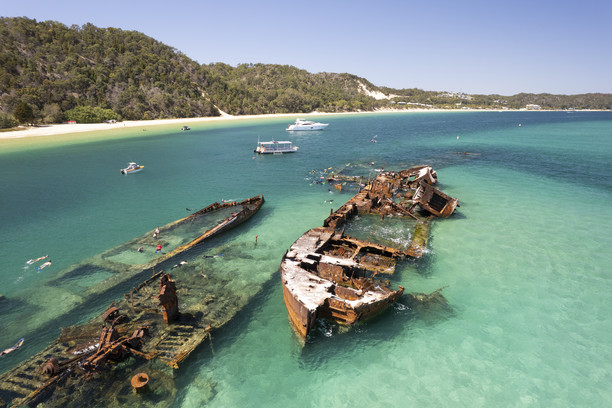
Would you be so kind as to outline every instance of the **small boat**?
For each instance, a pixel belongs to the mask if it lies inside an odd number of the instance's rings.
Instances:
[[[277,141],[259,142],[258,140],[258,145],[254,152],[261,154],[275,154],[292,153],[298,150],[298,146],[293,146],[292,142],[288,141]]]
[[[329,125],[327,124],[311,121],[309,121],[302,119],[296,119],[295,124],[290,124],[287,129],[289,131],[296,131],[319,130],[323,130]]]
[[[145,167],[134,162],[130,162],[126,168],[122,169],[121,168],[121,173],[126,175],[129,174],[141,171],[141,170]]]
[[[187,126],[183,126],[181,129],[182,131],[186,131],[191,130],[191,128]]]

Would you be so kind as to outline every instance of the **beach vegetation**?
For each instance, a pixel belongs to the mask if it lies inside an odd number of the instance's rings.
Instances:
[[[15,127],[19,125],[19,123],[15,117],[11,115],[3,113],[0,112],[0,129],[9,129]]]
[[[106,109],[95,106],[78,106],[63,113],[68,121],[73,121],[79,123],[101,123],[106,121],[115,120],[115,121],[119,119],[118,115],[110,109]]]
[[[34,120],[34,114],[32,108],[28,104],[24,102],[20,102],[15,108],[14,112],[14,116],[17,121],[21,124],[31,124]]]

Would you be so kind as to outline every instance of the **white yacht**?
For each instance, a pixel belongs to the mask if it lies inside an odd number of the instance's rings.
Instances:
[[[277,141],[259,142],[258,140],[258,145],[254,152],[261,154],[275,154],[292,153],[298,150],[298,146],[293,146],[292,142],[288,141]]]
[[[296,119],[295,124],[290,124],[287,129],[289,131],[293,131],[316,130],[321,130],[327,128],[328,124],[321,123],[312,121],[308,121],[303,119]]]
[[[122,169],[121,168],[121,173],[126,175],[129,174],[141,171],[144,167],[145,166],[138,165],[138,164],[134,162],[130,162],[126,168]]]

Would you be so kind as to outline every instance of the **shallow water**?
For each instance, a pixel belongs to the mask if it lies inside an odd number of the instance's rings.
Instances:
[[[7,298],[0,302],[0,348],[9,347],[25,335],[24,347],[0,360],[1,372],[36,352],[59,334],[59,328],[50,325],[35,334],[22,332],[23,322],[48,320],[54,313],[38,306],[37,297],[54,296],[50,283],[62,269],[188,214],[185,208],[198,209],[220,199],[242,199],[262,193],[267,200],[260,212],[245,224],[207,244],[205,252],[224,256],[209,259],[210,269],[225,274],[228,290],[238,287],[236,296],[252,296],[245,287],[257,288],[248,308],[195,352],[175,375],[178,391],[172,407],[315,406],[607,406],[612,404],[612,345],[610,250],[612,243],[612,114],[607,112],[458,112],[330,116],[320,119],[331,124],[324,132],[285,132],[287,118],[223,124],[192,124],[189,132],[180,132],[180,126],[117,131],[113,139],[87,134],[41,143],[0,141],[0,229],[2,294]],[[329,166],[367,177],[380,168],[397,169],[428,163],[436,167],[442,190],[460,200],[461,206],[453,217],[433,223],[428,253],[423,260],[399,264],[393,282],[406,287],[406,292],[429,292],[442,288],[452,311],[416,312],[401,302],[378,318],[347,331],[322,322],[303,349],[289,326],[278,271],[283,252],[307,229],[322,225],[323,218],[355,194],[350,188],[340,192],[311,180]],[[257,139],[292,140],[301,150],[281,156],[253,156]],[[40,271],[24,262],[49,253],[53,265]],[[124,177],[118,172],[131,160],[143,163],[145,171]],[[102,273],[71,283],[86,288],[104,277]],[[87,320],[94,311],[75,311],[74,320]],[[384,239],[402,241],[396,231]],[[70,298],[57,301],[69,305]]]

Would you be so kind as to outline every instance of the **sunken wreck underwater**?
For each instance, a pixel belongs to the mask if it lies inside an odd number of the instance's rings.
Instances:
[[[61,335],[45,348],[17,366],[0,375],[0,407],[77,407],[172,406],[177,390],[173,373],[202,342],[211,339],[211,334],[231,320],[250,296],[244,294],[242,302],[226,291],[223,278],[210,271],[203,273],[203,258],[196,248],[200,244],[249,220],[263,205],[264,197],[260,195],[238,202],[214,203],[184,218],[158,228],[153,238],[151,232],[83,261],[60,274],[60,278],[83,271],[102,270],[113,276],[86,290],[76,307],[83,308],[108,298],[111,294],[135,281],[141,282],[120,299],[114,300],[105,312],[75,326],[61,327]],[[150,249],[161,242],[168,252],[159,255]],[[183,261],[189,252],[191,256],[189,263]],[[141,253],[142,246],[150,248]],[[171,270],[172,276],[163,270]]]
[[[381,312],[403,295],[404,288],[393,289],[384,281],[376,277],[393,274],[398,260],[408,257],[421,259],[426,249],[429,236],[430,220],[435,217],[450,217],[458,205],[458,200],[447,195],[433,186],[437,181],[437,173],[429,166],[419,166],[397,172],[382,172],[361,189],[356,195],[325,219],[323,226],[311,229],[298,238],[285,254],[280,266],[284,300],[292,326],[302,339],[306,339],[318,318],[330,320],[342,325],[351,325]],[[387,216],[410,218],[416,222],[409,247],[401,249],[351,237],[344,232],[349,220],[364,214],[379,215],[381,222]],[[444,300],[439,290],[429,294],[409,294],[409,302],[413,303]]]

